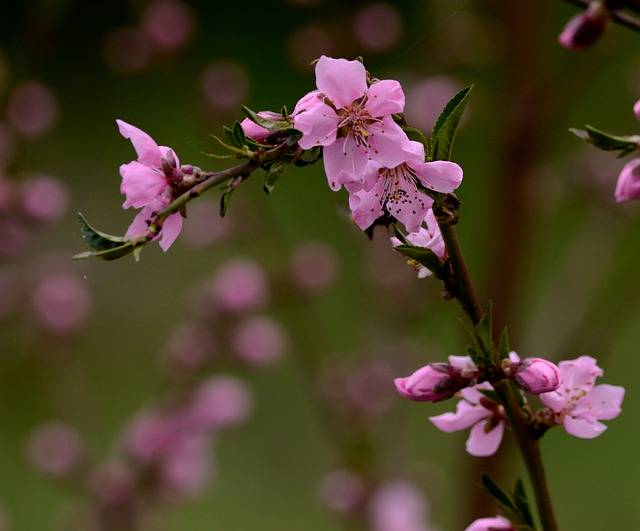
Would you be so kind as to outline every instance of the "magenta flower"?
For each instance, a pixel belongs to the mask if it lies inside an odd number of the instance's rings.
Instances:
[[[370,161],[366,168],[364,182],[361,187],[350,186],[349,202],[354,221],[364,231],[386,212],[404,224],[407,231],[411,233],[418,232],[433,202],[431,198],[419,188],[419,185],[431,190],[445,193],[452,192],[460,185],[463,175],[461,167],[453,162],[445,161],[425,162],[424,146],[420,142],[409,141],[401,161],[394,165],[384,165],[377,161]]]
[[[246,136],[254,140],[259,143],[262,143],[269,136],[270,132],[266,129],[248,118],[245,118],[240,124]],[[261,117],[269,120],[278,121],[283,119],[282,114],[269,111],[261,111],[256,113]]]
[[[298,143],[304,150],[323,145],[324,165],[330,187],[335,191],[347,183],[361,183],[367,163],[373,159],[383,165],[392,168],[402,163],[406,157],[404,150],[409,141],[406,135],[394,121],[391,115],[404,111],[405,97],[399,82],[394,80],[377,81],[368,86],[366,69],[361,62],[321,56],[315,67],[317,91],[312,91],[299,100],[294,110],[293,117],[295,127],[304,134]]]
[[[607,426],[598,421],[615,419],[621,412],[621,404],[623,400],[625,391],[623,387],[605,384],[595,385],[596,379],[603,375],[603,370],[597,365],[597,361],[593,358],[588,356],[582,356],[576,359],[560,362],[559,367],[561,378],[561,382],[558,390],[540,395],[541,400],[555,415],[555,423],[563,425],[566,431],[575,437],[591,439],[596,437],[606,430]]]
[[[453,432],[471,428],[470,434],[466,444],[467,452],[475,456],[481,457],[493,455],[497,450],[502,439],[506,422],[503,407],[481,393],[481,390],[493,390],[492,386],[487,381],[472,387],[468,387],[459,391],[462,398],[458,403],[455,413],[451,412],[428,418],[439,430],[446,432]]]
[[[559,36],[559,43],[566,49],[579,51],[587,48],[595,43],[605,30],[608,18],[608,13],[605,7],[598,3],[593,3],[583,12],[570,19]]]
[[[417,232],[412,232],[406,235],[406,240],[413,246],[431,250],[441,260],[446,259],[446,247],[443,239],[436,219],[431,208],[429,208],[425,216],[422,224]],[[428,268],[421,264],[415,262],[415,267],[419,278],[426,278],[432,274]],[[391,237],[390,240],[393,246],[396,247],[403,244],[397,237]]]
[[[461,389],[467,386],[477,373],[477,367],[468,356],[450,356],[449,363],[431,363],[417,370],[408,377],[395,379],[394,383],[398,392],[403,396],[411,400],[435,402],[449,398]]]
[[[467,527],[465,531],[516,531],[516,527],[508,520],[500,515],[495,517],[483,518],[475,520],[471,525]]]
[[[145,132],[121,120],[116,120],[121,134],[126,138],[130,139],[138,156],[137,160],[120,166],[120,173],[122,177],[121,191],[125,196],[124,208],[141,208],[140,212],[136,216],[126,232],[126,238],[131,239],[141,236],[145,233],[155,214],[164,208],[171,202],[173,193],[171,185],[173,180],[181,179],[181,171],[177,156],[171,148],[160,146]],[[166,218],[160,232],[160,246],[165,252],[171,246],[181,231],[183,219],[181,213],[174,213]]]
[[[555,364],[542,358],[525,358],[522,362],[516,352],[510,352],[509,357],[511,365],[507,370],[513,377],[517,384],[525,391],[532,394],[540,394],[555,391],[558,387],[560,383],[560,370]]]
[[[617,182],[615,192],[615,198],[618,203],[640,199],[640,157],[629,161],[620,172]]]

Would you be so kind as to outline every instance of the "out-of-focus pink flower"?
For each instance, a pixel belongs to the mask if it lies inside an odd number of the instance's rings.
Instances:
[[[155,0],[146,7],[142,17],[141,24],[142,30],[146,33],[153,44],[163,50],[173,50],[184,46],[192,36],[195,28],[195,19],[191,7],[186,3],[179,0]]]
[[[483,518],[475,520],[471,525],[467,527],[465,531],[516,531],[515,526],[507,519],[501,516],[497,516],[495,517]]]
[[[608,9],[602,4],[598,2],[592,2],[585,11],[570,19],[559,36],[559,42],[564,48],[577,51],[586,49],[595,43],[605,30],[609,17]]]
[[[236,312],[253,310],[262,307],[268,300],[268,284],[264,270],[255,262],[245,259],[234,259],[223,264],[216,273],[210,286],[210,293],[215,307],[222,311]]]
[[[206,102],[212,109],[220,111],[227,111],[236,107],[242,103],[246,98],[249,87],[249,78],[245,67],[238,63],[227,61],[220,61],[209,65],[205,68],[202,74],[201,80],[204,97]]]
[[[554,391],[557,389],[560,383],[560,370],[555,364],[542,358],[525,358],[522,362],[516,352],[511,352],[509,355],[511,365],[509,370],[518,385],[527,392],[533,394],[539,394]]]
[[[410,124],[425,132],[431,131],[436,122],[441,111],[449,100],[456,94],[461,87],[457,82],[447,77],[441,76],[436,76],[423,79],[409,86],[406,97],[406,107],[405,114]]]
[[[52,221],[62,216],[66,210],[68,203],[68,194],[66,189],[62,182],[57,179],[44,175],[37,175],[29,178],[21,184],[21,201],[23,211],[30,217],[39,221]]]
[[[32,305],[35,316],[42,327],[53,333],[64,334],[77,330],[86,320],[91,310],[92,304],[91,297],[84,283],[71,276],[64,274],[57,274],[45,278],[36,285],[32,295]]]
[[[241,123],[241,126],[246,136],[253,139],[257,142],[262,143],[270,134],[268,130],[246,117]],[[270,111],[261,111],[257,113],[260,117],[275,121],[282,120],[282,114]]]
[[[133,472],[125,463],[115,461],[101,464],[91,471],[88,480],[88,486],[93,495],[104,504],[109,505],[118,505],[129,500],[135,487],[135,478]]]
[[[226,376],[218,376],[205,381],[197,390],[193,398],[189,415],[194,425],[203,429],[224,429],[237,426],[245,422],[253,410],[253,399],[249,389],[243,382],[235,378]]]
[[[469,356],[451,356],[448,363],[431,363],[417,370],[407,378],[395,378],[394,382],[397,390],[402,396],[411,400],[436,402],[449,398],[470,383],[472,378],[477,375],[477,368]]]
[[[299,100],[293,112],[294,126],[304,134],[299,142],[300,148],[310,149],[316,146],[323,146],[323,157],[325,170],[331,190],[337,191],[343,185],[362,184],[367,164],[373,160],[384,166],[395,167],[406,160],[409,141],[402,129],[393,121],[391,114],[403,112],[405,99],[400,83],[394,80],[380,80],[367,87],[367,77],[364,65],[360,62],[321,56],[315,67],[317,91],[312,91]]]
[[[372,531],[432,531],[428,516],[428,504],[426,498],[414,484],[406,480],[393,480],[385,483],[378,488],[370,501],[369,514]]]
[[[77,431],[69,425],[58,422],[51,422],[40,426],[33,431],[29,437],[26,450],[29,463],[38,471],[54,476],[60,477],[67,476],[76,471],[84,456],[84,446],[81,438]]]
[[[123,445],[128,455],[141,463],[146,464],[161,458],[173,447],[183,432],[183,428],[174,416],[154,410],[146,410],[137,414],[131,421],[125,431]]]
[[[297,287],[308,293],[314,293],[327,288],[333,283],[336,277],[338,265],[338,260],[335,252],[332,247],[322,242],[313,242],[309,241],[300,245],[295,249],[290,258],[289,265],[289,270],[292,278]]]
[[[640,157],[629,161],[623,168],[618,177],[615,192],[615,198],[618,203],[640,199]]]
[[[297,28],[289,35],[287,43],[287,51],[291,62],[296,69],[305,72],[309,71],[313,69],[312,61],[322,55],[331,55],[335,50],[335,42],[330,33],[322,26],[315,24],[308,24]]]
[[[122,208],[141,208],[126,232],[126,238],[131,239],[138,237],[144,234],[154,214],[166,207],[172,200],[171,180],[182,178],[179,161],[175,153],[171,148],[160,146],[144,131],[121,120],[116,120],[121,135],[131,141],[137,154],[137,160],[120,166],[120,173],[122,177],[121,190],[126,198]],[[176,239],[182,228],[183,219],[181,213],[177,212],[167,217],[159,234],[159,246],[166,252]]]
[[[169,490],[171,494],[184,498],[191,498],[201,493],[207,485],[211,477],[213,469],[207,437],[201,434],[181,438],[162,462],[160,466],[160,471],[162,486]]]
[[[407,232],[418,232],[433,202],[431,198],[417,187],[418,183],[431,190],[447,193],[451,192],[459,186],[463,178],[462,168],[454,162],[440,161],[425,162],[424,146],[421,142],[409,141],[396,165],[387,166],[375,160],[368,163],[362,187],[351,187],[349,201],[354,221],[363,231],[372,225],[376,219],[382,216],[385,211],[404,224]]]
[[[361,9],[356,15],[354,21],[354,31],[355,37],[359,44],[368,50],[377,51],[388,50],[398,43],[403,31],[403,20],[397,8],[390,4],[385,2],[374,2]]]
[[[177,365],[189,369],[194,369],[203,365],[215,350],[215,342],[211,332],[208,327],[203,324],[196,322],[186,322],[178,325],[172,330],[168,340],[166,349],[171,365]]]
[[[638,100],[634,105],[633,110],[636,117],[640,120],[640,100]]]
[[[497,450],[501,442],[506,422],[503,407],[481,393],[481,390],[493,390],[492,386],[487,381],[472,387],[468,387],[460,391],[462,399],[458,403],[455,413],[446,413],[428,418],[439,430],[446,432],[453,432],[471,428],[470,434],[466,444],[467,452],[475,456],[481,457],[493,455]]]
[[[318,487],[318,491],[319,497],[323,504],[330,510],[339,513],[346,513],[354,510],[363,502],[365,495],[365,488],[361,478],[351,471],[345,470],[334,470],[323,477]]]
[[[431,208],[427,211],[422,224],[417,232],[413,232],[406,235],[406,240],[413,246],[431,250],[439,259],[444,260],[446,256],[446,247],[436,219]],[[411,261],[411,265],[416,269],[419,278],[425,278],[433,274],[428,268],[421,264]],[[400,246],[404,243],[394,236],[389,239],[394,247]]]
[[[152,55],[152,45],[148,36],[146,33],[137,28],[117,28],[110,32],[105,39],[103,47],[103,52],[104,58],[108,66],[118,73],[129,74],[139,72],[145,69],[149,66]]]
[[[254,316],[246,319],[239,324],[233,335],[232,342],[234,350],[239,357],[249,363],[261,366],[271,365],[282,359],[287,345],[286,333],[281,325],[272,319],[261,316]]]
[[[625,391],[623,387],[605,384],[595,385],[596,379],[603,375],[603,370],[597,365],[597,361],[593,358],[588,356],[582,356],[573,360],[559,362],[561,382],[558,390],[540,395],[541,400],[545,406],[555,413],[555,420],[558,424],[562,424],[567,432],[577,437],[589,439],[596,437],[606,430],[607,426],[598,421],[615,419],[621,412],[621,406]]]
[[[9,95],[6,112],[8,121],[18,133],[24,136],[35,137],[43,134],[53,127],[58,117],[59,112],[57,99],[51,90],[45,85],[36,81],[24,81],[16,86]]]
[[[209,246],[219,242],[230,234],[232,227],[233,212],[228,212],[225,217],[220,217],[219,212],[219,206],[211,201],[203,200],[197,202],[193,202],[189,207],[189,215],[184,224],[184,238],[186,242],[194,247],[200,248]]]

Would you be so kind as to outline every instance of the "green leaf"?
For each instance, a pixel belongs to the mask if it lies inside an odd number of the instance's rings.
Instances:
[[[490,357],[493,348],[492,331],[492,304],[489,302],[485,313],[481,320],[476,327],[476,332],[479,344],[483,351]]]
[[[271,133],[279,131],[283,131],[291,128],[291,123],[287,120],[273,120],[261,117],[260,115],[246,106],[243,105],[242,108],[246,116],[255,123],[261,126]]]
[[[442,263],[437,255],[429,249],[407,245],[400,245],[393,248],[398,252],[422,265],[431,271],[439,279],[443,278],[444,271]]]
[[[233,145],[239,148],[245,147],[246,143],[246,137],[243,129],[240,122],[236,121],[232,131],[232,135]]]
[[[80,228],[82,236],[86,243],[93,249],[97,251],[102,251],[115,248],[120,246],[127,241],[125,238],[104,233],[104,232],[99,231],[90,225],[82,213],[78,212],[78,216],[80,223]]]
[[[483,474],[482,479],[483,485],[489,494],[504,508],[509,512],[517,512],[517,509],[514,503],[511,499],[509,495],[502,490],[487,474]]]
[[[219,211],[220,217],[224,217],[226,214],[231,197],[231,196],[236,189],[231,187],[226,187],[223,191],[220,200]]]
[[[318,146],[311,149],[303,151],[303,152],[298,158],[295,162],[295,165],[299,167],[303,167],[314,163],[319,160],[322,156],[322,148]]]
[[[464,88],[455,95],[447,104],[440,115],[432,131],[431,141],[430,160],[450,160],[453,145],[457,129],[467,103],[469,94],[474,86],[472,85]]]
[[[410,140],[416,141],[422,143],[425,148],[425,153],[429,153],[430,151],[429,141],[426,137],[422,131],[416,128],[408,126],[403,126],[402,128],[405,132]]]
[[[600,130],[586,124],[585,130],[579,129],[569,129],[569,131],[582,140],[593,145],[597,148],[606,151],[620,151],[619,157],[624,156],[640,148],[640,136],[636,135],[630,136],[623,136],[613,135]]]
[[[501,359],[508,358],[509,353],[511,349],[510,348],[509,344],[508,331],[506,326],[501,333],[499,343],[499,354]]]
[[[488,389],[478,389],[483,395],[497,403],[501,405],[502,401],[496,391]]]
[[[287,159],[277,159],[266,169],[266,173],[265,178],[263,184],[263,188],[265,193],[269,194],[273,191],[275,184],[286,168],[290,163]]]
[[[528,501],[522,480],[518,478],[515,485],[513,493],[513,500],[517,508],[523,524],[533,527],[534,523],[532,515],[530,510]]]
[[[109,261],[117,259],[129,254],[135,250],[133,242],[127,242],[119,246],[99,251],[88,251],[74,255],[72,258],[76,260],[91,258],[98,258]]]

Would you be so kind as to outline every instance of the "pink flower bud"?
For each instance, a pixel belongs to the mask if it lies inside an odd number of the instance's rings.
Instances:
[[[66,424],[55,422],[41,425],[30,435],[27,445],[27,456],[30,464],[39,471],[54,476],[60,477],[69,475],[77,469],[83,457],[84,449],[82,441],[76,430]]]
[[[514,377],[517,384],[525,391],[532,394],[539,394],[554,391],[557,389],[560,383],[560,372],[558,367],[553,363],[547,360],[540,358],[525,358],[517,367]]]
[[[640,199],[640,159],[633,159],[627,163],[619,174],[615,191],[615,198],[618,203]]]
[[[241,123],[241,126],[246,136],[253,139],[257,142],[262,143],[270,134],[268,130],[246,117]],[[269,111],[261,111],[257,113],[260,117],[271,120],[276,121],[284,119],[280,113]]]
[[[583,50],[594,44],[605,30],[609,15],[605,7],[599,2],[593,2],[587,10],[572,18],[565,27],[559,37],[559,41],[562,46],[571,50]]]
[[[458,391],[468,385],[469,379],[462,377],[459,370],[445,363],[433,363],[420,368],[408,377],[402,378],[396,378],[394,381],[396,388],[401,395],[411,400],[418,401],[427,401],[434,402],[446,399],[454,395]]]

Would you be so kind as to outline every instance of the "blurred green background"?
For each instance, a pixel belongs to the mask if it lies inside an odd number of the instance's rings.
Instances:
[[[638,130],[631,108],[640,93],[640,39],[629,31],[612,26],[595,47],[583,53],[568,52],[557,45],[557,36],[575,8],[555,0],[533,2],[450,0],[388,2],[402,22],[390,42],[381,47],[357,32],[357,16],[370,2],[329,0],[306,1],[188,2],[196,24],[191,39],[179,49],[126,66],[136,47],[124,46],[124,58],[109,58],[109,37],[116,28],[136,26],[148,3],[144,1],[81,2],[32,0],[5,5],[0,20],[0,47],[6,72],[0,88],[2,106],[13,84],[32,78],[47,84],[58,98],[59,116],[54,128],[41,138],[22,140],[7,173],[13,179],[37,170],[59,177],[69,188],[71,202],[63,221],[41,230],[26,257],[5,260],[7,269],[46,267],[45,256],[60,262],[83,249],[74,212],[82,210],[97,227],[122,234],[132,214],[120,208],[118,165],[132,159],[131,146],[118,135],[114,120],[120,117],[148,131],[159,143],[174,147],[182,162],[213,168],[221,166],[201,155],[216,149],[208,135],[241,117],[239,105],[208,104],[202,76],[208,65],[232,64],[230,77],[239,76],[236,97],[256,110],[290,106],[314,85],[312,69],[303,66],[320,52],[353,58],[361,55],[372,74],[402,80],[416,116],[430,101],[409,88],[437,75],[457,87],[475,83],[474,94],[454,154],[465,170],[460,238],[484,299],[493,298],[500,321],[509,323],[513,345],[521,355],[536,354],[560,359],[593,354],[606,370],[606,381],[628,388],[622,414],[598,440],[580,441],[557,429],[547,435],[542,446],[561,527],[566,530],[640,529],[638,397],[636,393],[640,306],[636,279],[640,253],[638,205],[615,206],[613,198],[614,179],[624,162],[592,153],[566,130],[587,123],[625,134]],[[154,245],[145,250],[142,261],[84,262],[67,266],[93,294],[93,310],[85,327],[64,342],[39,334],[28,316],[11,314],[0,323],[0,503],[15,530],[51,530],[78,495],[33,472],[25,461],[24,444],[32,428],[52,418],[76,425],[97,457],[107,455],[124,423],[157,392],[163,378],[158,359],[170,327],[185,316],[189,294],[229,257],[251,256],[276,275],[296,244],[310,240],[325,241],[336,249],[340,266],[335,286],[305,305],[303,317],[277,294],[270,311],[283,321],[293,339],[286,360],[267,371],[238,370],[255,391],[256,413],[247,425],[223,436],[216,446],[217,478],[202,497],[165,509],[151,526],[162,531],[341,530],[341,522],[316,500],[318,479],[341,463],[295,360],[304,344],[322,345],[328,359],[354,358],[390,349],[402,357],[402,370],[464,350],[465,338],[457,305],[441,301],[435,281],[415,279],[400,257],[373,258],[372,250],[386,247],[381,233],[372,244],[344,216],[345,194],[329,191],[320,165],[286,172],[272,196],[265,198],[258,179],[249,181],[229,206],[233,222],[242,228],[224,243],[197,249],[180,239],[166,255]],[[468,491],[478,490],[480,470],[492,468],[494,461],[472,460],[464,453],[464,434],[440,434],[425,418],[453,405],[421,405],[393,399],[392,414],[381,418],[381,467],[390,476],[415,477],[430,501],[434,526],[442,530],[460,530],[469,524]],[[507,444],[499,474],[510,482],[521,466]],[[310,327],[322,339],[306,336]]]

